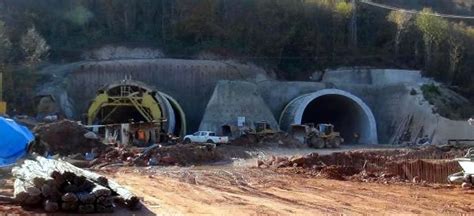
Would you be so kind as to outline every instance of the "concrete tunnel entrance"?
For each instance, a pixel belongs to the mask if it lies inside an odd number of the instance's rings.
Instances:
[[[87,114],[87,123],[90,125],[110,125],[134,122],[138,123],[142,122],[147,123],[160,122],[162,131],[182,137],[186,134],[186,118],[184,112],[178,102],[170,96],[164,93],[155,90],[138,81],[124,80],[120,82],[111,84],[99,90],[96,96],[90,103]]]
[[[299,124],[312,123],[316,124],[323,123],[329,123],[334,125],[336,131],[340,132],[342,137],[345,139],[345,144],[350,144],[354,143],[354,132],[360,135],[359,143],[368,144],[373,144],[378,143],[376,124],[373,114],[368,106],[359,98],[347,92],[336,89],[325,89],[313,93],[300,96],[289,103],[283,112],[280,119],[280,125],[283,130],[288,130],[291,124]]]

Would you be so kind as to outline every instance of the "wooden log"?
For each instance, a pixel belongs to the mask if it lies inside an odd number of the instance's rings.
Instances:
[[[89,192],[93,190],[93,189],[97,184],[89,180],[86,180],[83,184],[78,186],[80,192]]]
[[[73,184],[69,184],[65,185],[62,189],[63,192],[68,193],[76,193],[81,192],[78,186],[77,186]]]
[[[84,214],[89,213],[93,213],[95,210],[95,206],[92,204],[82,204],[84,205],[79,205],[78,208],[78,212]]]
[[[139,198],[125,188],[101,175],[74,166],[66,162],[56,160],[48,159],[38,156],[33,160],[25,160],[21,166],[15,167],[12,172],[18,181],[15,181],[15,199],[21,203],[26,204],[34,204],[41,203],[42,196],[50,200],[49,202],[57,201],[61,191],[73,194],[83,192],[90,192],[84,189],[89,189],[92,194],[97,197],[107,197],[111,195],[112,191],[117,194],[124,205],[130,208],[136,208],[139,202]],[[71,210],[75,208],[79,202],[76,195],[75,202],[62,201],[61,209],[67,210]],[[86,205],[81,205],[81,211],[89,212],[90,206]],[[36,185],[41,187],[34,187]]]
[[[18,179],[16,179],[14,183],[14,198],[18,203],[22,203],[27,199],[29,195],[27,191],[27,187],[28,187],[22,180]]]
[[[61,205],[61,209],[65,211],[76,211],[78,208],[78,203],[76,202],[62,202]]]
[[[53,201],[59,202],[61,200],[62,194],[59,190],[57,185],[55,184],[54,180],[47,180],[45,184],[41,187],[41,191],[44,198],[49,199]]]
[[[16,179],[14,183],[14,199],[19,203],[23,205],[36,205],[40,203],[41,203],[41,190],[37,188],[32,184],[21,180],[22,179]]]
[[[64,202],[68,202],[70,203],[74,202],[78,202],[78,196],[77,198],[76,194],[72,193],[67,193],[63,195],[61,199]]]
[[[51,174],[51,176],[54,180],[56,185],[58,185],[60,187],[66,183],[66,180],[64,176],[58,171],[53,171]]]
[[[45,200],[43,204],[44,208],[45,211],[48,212],[55,212],[59,210],[59,206],[58,202],[49,200]]]
[[[110,188],[119,195],[120,199],[118,200],[120,201],[127,207],[131,209],[135,209],[140,207],[139,204],[140,201],[138,197],[136,196],[131,192],[125,188],[118,184],[113,181],[109,181],[109,185],[108,183],[109,188]]]
[[[0,203],[7,203],[11,204],[16,203],[16,199],[15,201],[14,197],[7,196],[3,195],[0,195]]]
[[[96,196],[94,194],[90,193],[79,193],[77,194],[76,194],[79,200],[80,204],[94,204],[96,201]]]
[[[70,183],[74,183],[75,185],[75,180],[77,181],[79,181],[75,179],[79,178],[75,173],[68,171],[66,171],[62,173],[63,176],[66,181]],[[85,177],[83,177],[84,179],[85,181]],[[76,185],[78,185],[77,183]]]
[[[111,206],[107,206],[99,204],[96,204],[95,209],[96,212],[99,213],[113,213],[113,207]]]
[[[97,184],[96,186],[95,184],[95,186],[91,192],[93,194],[97,197],[95,198],[102,197],[106,197],[111,195],[112,193],[110,189],[103,186]]]
[[[16,201],[22,205],[37,205],[42,203],[42,192],[41,187],[51,178],[43,169],[40,164],[35,161],[29,160],[25,160],[21,166],[17,166],[12,169],[12,173],[16,179],[14,185],[14,197]]]
[[[42,200],[42,197],[40,196],[29,196],[24,202],[23,204],[26,205],[31,206],[35,206],[39,204],[41,204]]]
[[[84,184],[87,180],[87,178],[83,176],[75,176],[75,178],[70,182],[78,186],[80,186]]]
[[[90,180],[99,184],[103,186],[107,187],[119,195],[123,203],[126,206],[130,208],[134,208],[138,207],[139,201],[138,197],[128,190],[115,182],[109,180],[105,177],[96,173],[76,167],[64,161],[50,160],[39,156],[35,158],[39,163],[53,163],[55,167],[56,167],[60,170],[69,171],[74,173],[79,176],[83,176]]]

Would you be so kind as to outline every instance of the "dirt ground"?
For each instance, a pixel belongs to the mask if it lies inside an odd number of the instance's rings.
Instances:
[[[256,158],[264,157],[270,155],[287,155],[304,154],[311,150],[262,149],[249,152],[252,158],[246,159],[234,159],[234,163],[217,163],[213,165],[184,167],[173,166],[169,167],[114,167],[104,168],[96,171],[115,180],[135,193],[143,199],[144,207],[139,211],[131,212],[124,209],[119,209],[112,215],[322,215],[348,214],[353,215],[380,214],[427,215],[474,215],[474,190],[462,190],[459,185],[417,184],[404,183],[394,184],[372,183],[333,180],[306,174],[302,172],[286,172],[285,169],[256,168]],[[30,215],[38,212],[26,211],[17,206],[0,204],[0,213],[14,213],[22,215]],[[0,195],[11,195],[11,177],[5,176],[0,181]],[[319,150],[321,154],[333,153],[333,150]],[[351,147],[334,151],[345,151],[355,149]]]
[[[161,215],[293,215],[338,214],[363,215],[368,214],[421,214],[425,215],[456,214],[474,214],[474,190],[466,191],[454,186],[388,185],[373,183],[364,183],[323,179],[294,174],[279,173],[273,170],[245,167],[218,167],[169,168],[156,170],[150,169],[144,172],[133,168],[122,169],[118,172],[113,171],[103,173],[133,190],[138,196],[142,197],[145,204],[149,211]]]

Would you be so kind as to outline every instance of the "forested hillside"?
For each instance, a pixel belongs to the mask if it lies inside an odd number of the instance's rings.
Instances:
[[[449,84],[461,86],[468,92],[473,80],[474,56],[474,19],[448,19],[430,15],[436,12],[465,15],[474,15],[471,0],[445,0],[439,1],[417,0],[380,0],[374,1],[403,8],[424,11],[420,14],[392,11],[357,2],[356,7],[348,0],[157,0],[128,1],[124,0],[4,0],[0,2],[0,61],[5,72],[12,71],[15,65],[30,65],[26,71],[34,71],[34,67],[45,61],[55,62],[76,61],[83,50],[110,44],[156,47],[162,49],[170,57],[191,58],[200,52],[209,51],[224,57],[252,62],[275,71],[280,79],[305,80],[312,72],[330,67],[353,66],[367,66],[395,68],[423,69],[426,74]],[[13,83],[13,75],[8,78]]]

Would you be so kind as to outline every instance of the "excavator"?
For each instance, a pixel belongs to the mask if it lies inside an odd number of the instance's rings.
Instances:
[[[324,123],[315,125],[312,123],[308,123],[303,125],[292,125],[290,133],[293,137],[308,145],[308,147],[319,148],[338,148],[344,141],[339,132],[334,132],[334,125]]]

